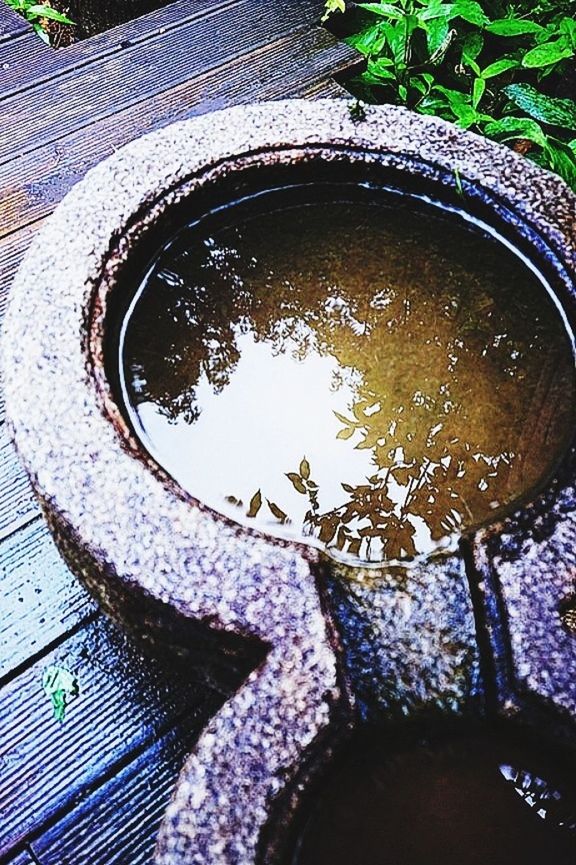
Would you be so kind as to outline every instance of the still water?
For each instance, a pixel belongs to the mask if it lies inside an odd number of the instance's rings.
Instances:
[[[529,493],[556,465],[574,422],[574,359],[565,328],[539,277],[513,252],[478,228],[431,205],[384,201],[342,190],[330,200],[314,201],[307,189],[285,201],[278,192],[257,197],[251,206],[231,207],[180,232],[158,255],[135,295],[122,327],[120,364],[127,410],[138,436],[158,462],[193,496],[238,521],[270,532],[315,538],[329,550],[362,561],[406,560],[428,552],[467,529],[494,519],[513,501]]]
[[[404,730],[400,735],[381,731],[359,733],[326,778],[301,829],[290,865],[572,865],[576,860],[576,795],[573,760],[520,730],[487,730],[414,736]]]

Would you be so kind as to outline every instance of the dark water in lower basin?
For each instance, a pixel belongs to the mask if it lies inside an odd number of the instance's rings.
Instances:
[[[410,737],[405,732],[400,739],[380,731],[371,735],[360,734],[330,773],[318,795],[299,838],[289,865],[573,865],[576,860],[576,765],[520,731],[453,733],[449,736]]]
[[[541,280],[517,255],[476,227],[429,204],[373,199],[365,192],[335,191],[333,200],[314,201],[306,188],[287,199],[277,192],[257,197],[252,205],[232,206],[183,231],[158,254],[124,321],[120,347],[126,404],[135,430],[152,455],[190,493],[218,511],[269,532],[314,537],[329,549],[365,561],[400,560],[431,551],[441,541],[492,519],[548,475],[565,446],[574,421],[574,361],[565,327]]]

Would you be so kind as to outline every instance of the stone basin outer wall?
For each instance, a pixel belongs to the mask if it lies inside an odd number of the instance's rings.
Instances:
[[[3,360],[8,418],[17,447],[63,554],[111,614],[154,642],[172,643],[185,652],[184,622],[240,658],[243,643],[253,647],[256,668],[208,726],[184,768],[159,841],[157,860],[162,865],[247,865],[276,859],[274,832],[265,851],[261,840],[278,801],[293,789],[285,816],[298,805],[299,791],[294,786],[302,762],[323,764],[335,740],[355,722],[350,685],[369,657],[353,646],[345,660],[322,586],[321,553],[304,545],[272,539],[229,522],[182,493],[142,452],[119,415],[105,380],[100,344],[88,337],[102,329],[107,286],[130,247],[130,232],[202,185],[203,179],[246,160],[265,165],[283,158],[371,159],[401,170],[408,176],[438,178],[471,199],[486,197],[531,228],[531,239],[552,249],[564,270],[564,306],[572,326],[576,319],[573,285],[576,268],[576,199],[563,182],[510,151],[441,121],[392,107],[366,108],[364,120],[354,121],[346,101],[292,101],[239,107],[179,123],[134,141],[87,174],[63,201],[32,246],[15,280],[6,321]],[[499,706],[516,711],[527,694],[573,719],[576,715],[576,659],[573,640],[562,630],[557,602],[573,592],[576,531],[573,453],[541,496],[507,520],[463,542],[483,581],[478,587],[476,616],[485,616]],[[463,712],[480,680],[474,610],[462,590],[458,615],[427,646],[425,631],[413,659],[418,674],[411,689],[430,704]],[[433,592],[414,597],[416,619],[434,620],[438,603]],[[447,569],[463,574],[463,548],[447,556]],[[452,672],[446,666],[447,645],[457,652]],[[546,529],[536,533],[531,528],[550,514]]]

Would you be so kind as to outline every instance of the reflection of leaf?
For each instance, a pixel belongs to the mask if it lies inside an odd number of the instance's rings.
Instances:
[[[337,516],[331,516],[322,522],[319,534],[319,539],[326,544],[330,543],[336,533],[338,527],[339,521]]]
[[[408,467],[396,467],[392,469],[392,471],[395,481],[402,486],[406,486],[409,482],[412,476]]]
[[[401,520],[392,515],[389,522],[388,527],[389,534],[383,537],[385,554],[388,559],[401,559],[406,557],[410,558],[415,556],[417,552],[413,539],[415,528],[407,519]]]
[[[333,412],[337,419],[347,426],[352,426],[356,425],[354,421],[345,417],[345,416],[336,411]]]
[[[250,502],[249,509],[247,512],[247,516],[252,518],[256,516],[260,510],[262,503],[262,499],[261,492],[259,489],[253,496]]]
[[[297,491],[302,494],[306,494],[306,488],[303,482],[301,477],[297,473],[289,472],[291,473],[286,473],[286,477],[290,480],[292,484]]]
[[[267,499],[266,501],[271,512],[275,517],[283,523],[286,523],[288,520],[287,514],[283,511],[274,503]]]
[[[339,431],[336,437],[338,439],[349,439],[353,435],[355,431],[353,427],[349,427],[343,429]]]
[[[353,555],[359,555],[362,542],[358,537],[357,539],[350,539],[348,547],[348,552]]]
[[[305,457],[301,461],[299,469],[301,477],[308,481],[310,475],[310,467],[309,463]]]

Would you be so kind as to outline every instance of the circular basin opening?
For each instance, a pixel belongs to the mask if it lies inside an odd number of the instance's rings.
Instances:
[[[129,295],[112,341],[121,405],[138,440],[162,468],[191,496],[235,521],[271,534],[307,541],[351,562],[407,561],[449,545],[464,532],[494,521],[548,481],[567,448],[574,422],[574,353],[565,319],[543,272],[485,220],[439,199],[371,182],[332,181],[270,184],[208,207],[171,228],[144,267],[132,273]]]
[[[289,858],[290,865],[427,865],[432,862],[447,865],[506,865],[513,863],[571,865],[576,855],[576,795],[573,759],[521,729],[506,728],[418,733],[403,731],[360,732],[330,771],[301,825],[295,852]]]

